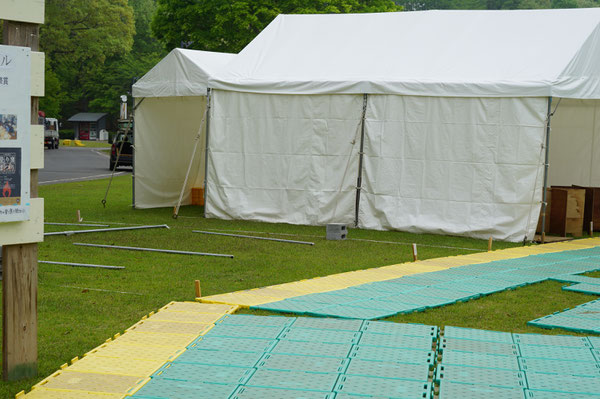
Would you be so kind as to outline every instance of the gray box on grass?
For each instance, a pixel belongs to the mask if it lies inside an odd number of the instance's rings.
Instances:
[[[348,230],[345,224],[336,223],[334,224],[327,224],[326,229],[326,240],[342,240],[346,239]]]

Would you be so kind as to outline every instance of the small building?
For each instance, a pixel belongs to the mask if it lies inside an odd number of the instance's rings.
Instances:
[[[98,140],[100,131],[106,128],[107,113],[78,113],[69,118],[67,122],[72,122],[74,126],[74,138],[81,140]]]

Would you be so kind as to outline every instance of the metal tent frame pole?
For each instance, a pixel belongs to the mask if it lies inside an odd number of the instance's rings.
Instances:
[[[550,134],[551,128],[550,128],[552,112],[551,108],[552,104],[552,99],[551,95],[548,99],[547,121],[546,126],[545,149],[544,177],[543,189],[542,212],[541,241],[542,244],[545,243],[545,229],[546,223],[547,201],[548,176],[549,164],[549,144]]]
[[[368,94],[363,94],[363,106],[361,120],[361,136],[360,140],[359,161],[357,183],[356,192],[355,209],[355,213],[354,226],[358,228],[359,220],[359,216],[360,196],[362,188],[362,175],[364,152],[364,145],[365,125],[366,113],[368,101]]]
[[[208,177],[208,171],[209,141],[209,133],[210,121],[211,101],[212,93],[210,88],[207,89],[206,104],[207,111],[206,118],[206,126],[205,130],[206,134],[205,141],[205,161],[204,192],[204,218],[206,218],[207,213],[208,191],[208,187],[207,183]]]

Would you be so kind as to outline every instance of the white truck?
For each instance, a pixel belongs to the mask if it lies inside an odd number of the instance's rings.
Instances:
[[[44,145],[49,149],[59,149],[59,124],[57,118],[52,118],[46,117],[44,111],[39,111],[39,123],[44,125]]]

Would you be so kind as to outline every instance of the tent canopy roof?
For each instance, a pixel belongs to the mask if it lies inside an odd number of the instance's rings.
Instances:
[[[198,96],[206,95],[208,77],[225,66],[236,55],[232,54],[183,49],[175,48],[138,81],[133,86],[133,97],[140,97]]]
[[[208,84],[211,88],[262,93],[312,94],[339,93],[368,93],[473,97],[554,96],[572,98],[600,98],[600,8],[588,9],[487,11],[428,11],[368,14],[280,15],[224,68],[212,74]]]

